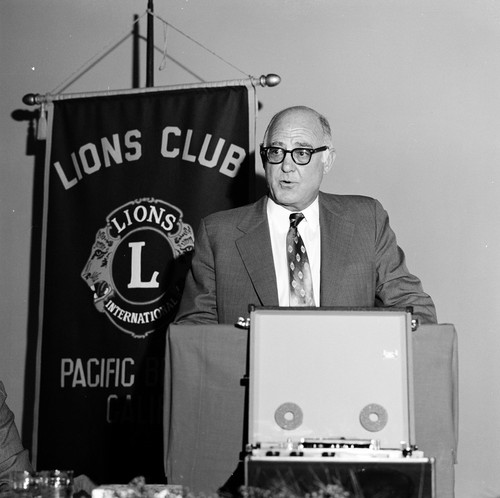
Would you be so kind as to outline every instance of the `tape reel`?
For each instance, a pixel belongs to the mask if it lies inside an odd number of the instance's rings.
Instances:
[[[387,425],[388,419],[388,414],[386,409],[381,405],[373,403],[367,405],[361,410],[359,418],[360,418],[360,422],[364,429],[371,432],[376,432],[380,431]]]
[[[278,426],[285,430],[293,430],[301,426],[303,422],[303,414],[302,410],[299,405],[292,402],[287,402],[280,405],[275,411],[274,417],[276,422]]]

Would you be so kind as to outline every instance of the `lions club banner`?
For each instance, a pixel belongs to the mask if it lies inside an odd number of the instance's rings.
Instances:
[[[252,191],[254,168],[253,164],[254,92],[250,85],[237,85],[149,91],[108,96],[63,99],[48,104],[49,118],[46,167],[45,227],[40,308],[38,422],[35,434],[35,461],[37,468],[72,468],[76,474],[85,474],[98,483],[125,483],[142,474],[148,482],[163,482],[162,421],[165,332],[176,313],[199,219],[211,212],[247,203]]]

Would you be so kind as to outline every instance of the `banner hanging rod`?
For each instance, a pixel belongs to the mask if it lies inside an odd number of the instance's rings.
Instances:
[[[216,82],[186,84],[169,86],[122,90],[112,90],[78,93],[58,94],[54,95],[50,94],[27,94],[21,99],[25,105],[39,105],[54,101],[70,99],[83,98],[129,94],[137,94],[162,91],[167,90],[181,90],[193,88],[213,88],[225,86],[234,86],[246,84],[250,82],[253,86],[272,87],[278,85],[281,81],[280,76],[275,74],[268,74],[241,80],[232,80]]]

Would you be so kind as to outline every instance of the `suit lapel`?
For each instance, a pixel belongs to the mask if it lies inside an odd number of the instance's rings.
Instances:
[[[338,301],[338,297],[340,290],[339,285],[346,267],[352,238],[354,231],[354,224],[342,218],[341,211],[331,204],[327,203],[324,197],[320,192],[319,203],[320,212],[319,210],[321,237],[321,291],[320,306],[332,306]]]
[[[266,209],[267,196],[263,196],[239,223],[238,228],[243,235],[236,241],[236,245],[256,292],[259,297],[261,306],[279,306],[275,272]],[[333,306],[337,302],[340,291],[339,283],[342,279],[347,264],[354,231],[354,224],[343,218],[341,208],[327,201],[320,191],[319,198],[319,211],[321,235],[321,291],[320,306]]]
[[[279,303],[278,299],[276,279],[266,209],[267,196],[265,196],[255,203],[255,209],[251,210],[241,221],[237,228],[242,232],[242,236],[236,241],[236,245],[257,294],[261,302],[260,304],[266,306],[277,306]]]

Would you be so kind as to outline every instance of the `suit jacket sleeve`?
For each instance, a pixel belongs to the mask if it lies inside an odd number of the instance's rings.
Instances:
[[[206,229],[205,220],[202,218],[196,237],[195,251],[193,257],[190,268],[186,277],[185,286],[179,309],[175,321],[177,323],[218,323],[218,317],[216,295],[216,282],[214,256]]]
[[[8,482],[10,471],[24,470],[31,471],[33,470],[28,457],[28,452],[23,446],[17,429],[14,420],[14,416],[12,412],[8,407],[6,403],[6,394],[3,383],[0,381],[0,491],[8,487]]]
[[[397,244],[395,235],[390,226],[388,215],[379,202],[375,200],[376,226],[376,256],[377,268],[376,291],[376,304],[381,306],[396,307],[402,307],[413,306],[414,315],[418,317],[422,323],[438,323],[434,304],[430,296],[424,292],[420,280],[410,273],[406,265],[404,252]]]

